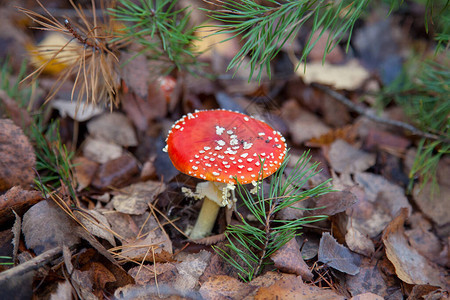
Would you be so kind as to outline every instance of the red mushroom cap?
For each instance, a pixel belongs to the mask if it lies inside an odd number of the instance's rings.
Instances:
[[[166,149],[173,164],[181,172],[204,180],[228,183],[235,183],[234,175],[238,178],[239,182],[244,184],[261,179],[259,175],[261,168],[260,158],[264,161],[263,172],[263,177],[269,176],[279,168],[286,155],[286,147],[285,140],[280,133],[265,123],[252,117],[236,112],[224,110],[205,110],[187,114],[174,124],[168,135]]]

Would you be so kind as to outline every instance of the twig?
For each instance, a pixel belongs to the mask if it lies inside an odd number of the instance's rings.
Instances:
[[[400,128],[409,131],[413,135],[414,135],[434,140],[439,140],[449,144],[450,139],[437,135],[425,132],[407,123],[378,116],[374,114],[374,112],[360,105],[353,103],[352,101],[341,94],[333,90],[326,86],[317,83],[313,83],[310,85],[324,92],[349,108],[354,111],[368,118],[373,121],[391,126]]]
[[[0,273],[0,282],[5,282],[5,280],[14,280],[18,278],[22,275],[28,272],[39,269],[41,267],[59,257],[62,253],[62,247],[56,247],[45,252],[24,263],[20,264],[13,268]]]

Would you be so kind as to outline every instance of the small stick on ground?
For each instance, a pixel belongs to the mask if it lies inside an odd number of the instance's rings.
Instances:
[[[313,83],[310,85],[324,92],[333,98],[346,106],[350,109],[368,118],[373,121],[395,127],[403,129],[409,131],[413,135],[414,135],[434,140],[440,140],[447,143],[450,142],[450,140],[444,137],[423,131],[407,123],[378,116],[372,111],[360,105],[353,103],[351,100],[339,93],[326,86],[317,83]]]

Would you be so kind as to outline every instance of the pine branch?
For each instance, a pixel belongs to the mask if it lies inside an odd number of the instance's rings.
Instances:
[[[351,35],[354,24],[371,0],[351,1],[345,0],[332,2],[324,0],[316,0],[302,1],[292,0],[281,3],[273,0],[266,1],[267,4],[261,4],[251,0],[245,0],[237,2],[225,0],[225,1],[218,0],[216,1],[204,1],[217,6],[217,10],[205,9],[212,19],[225,23],[217,27],[221,28],[214,34],[229,34],[234,38],[240,36],[244,43],[241,49],[229,64],[228,69],[239,68],[246,62],[245,58],[249,57],[250,74],[249,81],[256,73],[256,79],[260,82],[264,69],[270,78],[271,73],[270,62],[279,52],[284,44],[290,42],[307,22],[312,23],[311,34],[303,48],[299,62],[304,61],[320,37],[327,31],[331,32],[327,42],[324,57],[338,44],[347,32]],[[319,32],[318,37],[313,41],[313,32]],[[350,36],[347,42],[347,48],[350,42]]]
[[[31,53],[38,66],[33,72],[26,77],[23,81],[40,76],[48,67],[56,66],[60,69],[58,77],[55,83],[51,88],[46,102],[54,98],[64,83],[73,76],[75,77],[71,95],[71,101],[77,93],[77,100],[79,104],[85,100],[94,104],[105,101],[109,104],[111,109],[119,104],[118,93],[118,59],[115,53],[122,45],[117,42],[113,42],[110,34],[113,26],[110,20],[99,21],[96,12],[95,0],[91,0],[92,19],[88,18],[84,9],[70,0],[72,6],[80,23],[68,19],[60,20],[53,16],[40,1],[36,0],[45,13],[41,14],[25,8],[17,7],[17,9],[25,14],[40,27],[33,27],[40,30],[51,31],[67,38],[62,44],[41,47],[37,46]]]
[[[299,201],[325,194],[331,191],[327,181],[309,190],[302,190],[309,179],[318,173],[317,169],[318,163],[307,166],[310,160],[308,153],[304,153],[286,178],[284,172],[290,157],[287,157],[278,171],[271,177],[269,190],[266,196],[262,182],[258,182],[255,188],[257,192],[253,194],[240,184],[236,185],[238,194],[257,221],[257,225],[251,224],[237,211],[241,224],[237,225],[231,225],[227,227],[226,235],[228,242],[225,247],[232,253],[218,247],[213,247],[218,254],[226,261],[238,270],[240,278],[245,281],[250,281],[262,271],[263,267],[269,263],[268,258],[290,240],[301,233],[302,225],[324,219],[326,216],[307,217],[294,220],[276,220],[276,214],[281,210],[291,206]]]
[[[109,13],[118,21],[123,22],[127,25],[119,31],[120,36],[116,39],[125,42],[136,42],[142,46],[138,54],[144,54],[152,60],[162,60],[167,62],[172,66],[165,72],[169,72],[174,68],[181,70],[187,69],[190,72],[190,66],[197,66],[196,55],[190,48],[192,41],[198,39],[194,34],[195,28],[189,28],[190,11],[186,8],[176,10],[177,1],[162,0],[152,1],[148,1],[140,0],[139,2],[128,0],[119,0],[117,7],[109,9]]]

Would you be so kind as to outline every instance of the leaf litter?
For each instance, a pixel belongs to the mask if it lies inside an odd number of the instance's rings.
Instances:
[[[449,234],[448,157],[439,162],[437,179],[440,191],[432,201],[428,196],[432,185],[415,186],[412,195],[407,194],[405,181],[411,165],[410,158],[417,144],[415,140],[388,126],[355,118],[354,112],[309,83],[325,83],[339,89],[355,103],[361,99],[364,92],[376,90],[381,84],[364,63],[380,60],[383,64],[399,55],[395,49],[386,55],[364,52],[361,60],[345,55],[339,44],[324,63],[319,62],[325,39],[330,33],[326,31],[308,60],[305,75],[301,66],[295,78],[261,82],[260,86],[242,79],[248,77],[249,69],[237,70],[235,79],[227,79],[227,73],[216,81],[175,72],[170,75],[154,72],[161,62],[151,62],[143,54],[129,61],[135,52],[121,53],[120,61],[129,60],[123,70],[121,88],[122,106],[111,113],[104,108],[86,106],[81,114],[76,103],[71,103],[63,89],[51,104],[61,121],[60,130],[62,139],[69,143],[76,132],[79,138],[73,160],[76,198],[69,197],[67,185],[47,194],[32,190],[35,177],[34,142],[24,135],[23,121],[32,122],[31,114],[0,94],[6,107],[4,112],[17,124],[5,119],[0,120],[0,218],[2,226],[9,229],[14,219],[22,218],[23,242],[16,226],[14,230],[15,247],[21,262],[36,255],[47,255],[60,246],[64,262],[47,260],[42,282],[47,289],[38,289],[37,295],[53,299],[67,298],[76,293],[79,298],[93,299],[100,298],[167,297],[201,299],[264,299],[278,297],[284,299],[382,299],[448,297]],[[252,282],[241,282],[236,271],[211,249],[210,244],[221,246],[225,243],[225,219],[233,224],[241,224],[236,214],[229,216],[223,210],[209,243],[192,243],[183,232],[195,221],[198,203],[182,194],[181,187],[194,187],[198,182],[176,171],[162,151],[166,134],[174,120],[194,109],[231,108],[248,112],[265,120],[286,135],[293,156],[310,147],[314,160],[319,162],[323,171],[309,180],[305,187],[312,188],[332,176],[335,192],[312,199],[307,199],[279,212],[277,218],[293,220],[307,216],[328,215],[328,220],[304,225],[302,236],[290,241],[271,256],[271,261]],[[213,48],[199,58],[211,64],[210,68],[220,74],[240,45],[233,40],[222,45],[211,36],[197,42],[202,49]],[[302,41],[299,37],[291,48],[285,47],[281,52],[289,58]],[[358,36],[358,47],[365,47],[362,31],[371,29],[368,22]],[[382,22],[375,25],[378,29],[397,25]],[[286,61],[276,60],[276,68],[286,68]],[[364,105],[375,100],[365,94]],[[49,274],[58,274],[60,280],[54,281]],[[33,279],[25,281],[31,291]],[[4,255],[16,256],[10,249]],[[387,80],[391,76],[387,72],[382,79]],[[381,51],[379,44],[373,51]]]

